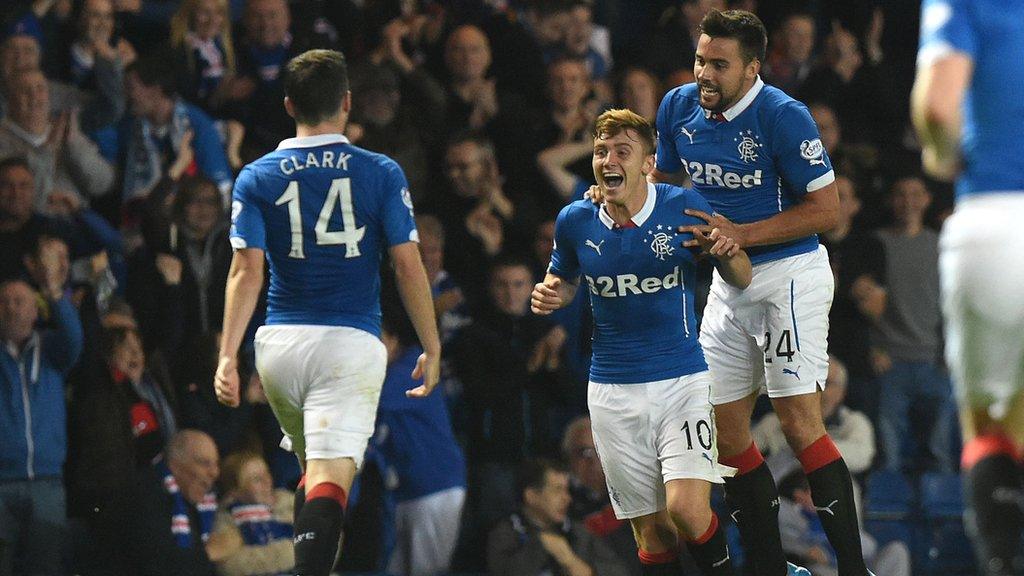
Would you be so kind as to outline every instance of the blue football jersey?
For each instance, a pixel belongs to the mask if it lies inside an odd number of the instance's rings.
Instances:
[[[270,270],[267,324],[295,324],[349,326],[380,336],[379,270],[383,249],[418,239],[407,181],[400,167],[393,160],[350,144],[346,138],[337,134],[287,139],[274,151],[245,167],[236,181],[233,193],[231,243],[237,249],[249,247],[264,249]]]
[[[830,184],[834,178],[831,162],[822,144],[817,127],[805,106],[758,78],[751,90],[738,102],[724,113],[725,121],[713,119],[699,104],[697,84],[684,85],[667,92],[659,108],[656,123],[658,135],[657,169],[672,174],[684,168],[691,178],[693,186],[710,204],[716,212],[737,223],[748,223],[767,219],[799,202],[802,196]],[[756,264],[816,250],[818,244],[817,235],[812,235],[781,244],[747,249],[752,263]]]
[[[583,277],[579,288],[590,292],[594,323],[593,351],[590,378],[594,383],[611,384],[645,383],[673,378],[706,370],[707,366],[699,343],[693,304],[693,288],[696,270],[693,253],[680,245],[693,236],[675,232],[679,226],[701,223],[698,219],[684,215],[684,209],[691,208],[707,211],[711,208],[697,193],[666,184],[649,184],[645,206],[631,219],[637,227],[619,228],[603,208],[586,199],[574,202],[563,208],[556,219],[555,241],[549,272],[569,281]]]
[[[991,0],[925,0],[922,5],[921,32],[917,65],[924,66],[951,52],[963,53],[973,60],[974,71],[963,105],[961,144],[963,171],[956,184],[957,199],[977,193],[1024,191],[1024,154],[1020,153],[1024,135],[1024,2]]]

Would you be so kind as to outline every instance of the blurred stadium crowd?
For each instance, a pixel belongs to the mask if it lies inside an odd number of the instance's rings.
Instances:
[[[289,58],[311,48],[337,48],[349,60],[354,108],[346,134],[353,143],[395,158],[408,176],[444,343],[443,383],[427,402],[405,399],[417,353],[414,334],[389,295],[384,304],[389,367],[374,437],[349,516],[340,570],[347,572],[569,574],[577,559],[599,574],[640,573],[628,524],[614,520],[585,414],[591,320],[585,294],[551,318],[529,313],[529,293],[549,263],[556,212],[591,185],[592,120],[604,109],[625,106],[652,120],[665,90],[690,81],[699,21],[709,9],[743,8],[761,16],[771,36],[761,77],[807,104],[835,166],[841,202],[840,225],[823,237],[837,279],[829,339],[832,367],[824,403],[830,432],[865,492],[865,548],[880,575],[970,570],[959,499],[942,486],[955,486],[959,445],[949,380],[942,362],[936,230],[953,205],[950,188],[921,177],[908,107],[918,29],[918,2],[801,0],[9,0],[0,9],[0,397],[0,574],[280,574],[291,568],[291,498],[300,472],[292,456],[279,448],[280,434],[249,356],[243,402],[236,410],[217,405],[212,388],[231,247],[227,239],[233,175],[295,132],[284,109],[281,71]],[[776,417],[767,413],[754,429],[785,496],[781,515],[787,552],[822,575],[835,565]],[[743,560],[735,530],[731,531],[734,564]]]

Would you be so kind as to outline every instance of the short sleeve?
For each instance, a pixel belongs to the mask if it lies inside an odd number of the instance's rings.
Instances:
[[[978,46],[978,42],[971,15],[963,0],[925,0],[922,4],[920,40],[917,61],[919,67],[930,65],[941,57],[953,52],[961,52],[975,58]]]
[[[565,279],[574,281],[580,275],[579,262],[571,235],[571,224],[569,220],[569,215],[572,209],[571,204],[562,209],[556,219],[555,228],[555,236],[550,265],[548,269],[550,273]]]
[[[673,120],[671,116],[673,112],[672,97],[676,92],[673,90],[666,94],[659,107],[656,118],[657,141],[656,162],[657,170],[664,173],[676,173],[683,167],[674,141],[674,132],[672,128]]]
[[[266,250],[266,231],[264,219],[259,206],[257,194],[258,189],[255,174],[250,168],[246,168],[239,175],[234,184],[232,195],[231,214],[230,243],[234,249],[255,248]]]
[[[780,175],[794,193],[800,195],[816,191],[833,182],[835,178],[831,162],[821,140],[817,126],[806,107],[798,102],[792,100],[781,107],[775,122],[773,138],[773,155]]]
[[[382,184],[383,201],[382,203],[381,220],[389,247],[408,242],[418,242],[419,238],[415,223],[413,204],[407,180],[401,168],[394,161],[389,161],[385,166],[385,174]]]

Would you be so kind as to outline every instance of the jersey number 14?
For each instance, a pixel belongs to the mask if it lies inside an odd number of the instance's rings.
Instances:
[[[365,234],[365,226],[357,228],[353,205],[350,178],[339,178],[333,180],[314,228],[317,245],[346,245],[345,258],[352,258],[361,256],[358,244]],[[291,245],[289,257],[304,259],[302,218],[300,200],[299,185],[298,181],[291,181],[283,194],[276,200],[275,205],[287,204],[291,231]],[[342,220],[341,230],[329,231],[328,225],[336,204],[340,205]]]

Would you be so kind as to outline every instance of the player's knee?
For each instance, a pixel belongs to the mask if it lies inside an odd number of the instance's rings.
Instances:
[[[753,441],[748,429],[732,427],[724,427],[717,423],[716,429],[717,435],[717,445],[719,458],[726,458],[740,453],[747,449]]]
[[[791,446],[797,451],[813,442],[826,433],[821,414],[819,394],[806,394],[775,400],[774,405],[775,411],[779,419],[782,430]]]
[[[680,534],[680,535],[691,539],[699,536],[705,532],[711,520],[711,509],[706,496],[698,493],[689,493],[683,492],[675,495],[667,503],[667,510],[669,515]]]
[[[780,422],[783,432],[792,448],[798,452],[821,437],[826,434],[826,430],[819,414],[807,414],[802,417],[791,413],[788,418],[782,418],[780,414]]]
[[[634,536],[638,549],[651,553],[661,553],[676,549],[678,537],[672,522],[664,512],[637,518],[631,520]]]

